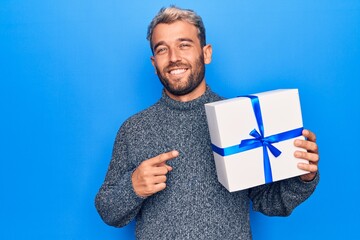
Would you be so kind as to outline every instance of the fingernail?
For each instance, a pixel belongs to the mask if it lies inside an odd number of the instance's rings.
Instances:
[[[296,145],[294,146],[300,146],[301,142],[300,140],[295,140],[294,144]]]
[[[301,155],[301,153],[300,152],[296,152],[294,153],[295,157],[300,157]]]
[[[175,157],[179,155],[179,152],[175,150],[173,150],[172,153],[173,156]]]

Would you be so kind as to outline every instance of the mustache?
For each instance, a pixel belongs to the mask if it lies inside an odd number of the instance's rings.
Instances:
[[[174,68],[190,68],[190,65],[184,63],[178,62],[173,62],[171,63],[167,66],[164,68],[165,73],[166,72],[167,72]]]

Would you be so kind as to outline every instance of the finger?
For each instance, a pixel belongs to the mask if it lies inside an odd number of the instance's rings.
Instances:
[[[166,175],[161,175],[159,176],[155,176],[153,179],[154,184],[165,183],[167,179]]]
[[[166,175],[169,171],[169,167],[171,168],[170,166],[166,165],[167,166],[152,167],[151,172],[152,175],[155,176]]]
[[[166,163],[162,163],[157,166],[162,167],[168,168],[167,169],[168,171],[172,171],[173,168],[169,165],[166,164]]]
[[[152,165],[155,165],[163,163],[178,156],[179,154],[179,152],[175,150],[169,152],[163,153],[153,158],[149,159],[149,163]]]
[[[148,179],[153,177],[154,176],[162,175],[166,175],[169,171],[167,167],[164,166],[160,167],[147,165],[144,161],[143,163],[141,163],[139,167],[135,170],[133,175],[134,175],[139,179]]]
[[[166,187],[166,183],[164,182],[163,182],[153,185],[153,194],[161,191],[165,189]]]
[[[311,152],[316,153],[318,152],[318,145],[314,142],[306,140],[297,139],[294,141],[294,145],[296,146],[304,149]]]
[[[313,173],[314,173],[318,171],[318,166],[314,164],[298,163],[298,167],[299,169]]]
[[[165,189],[166,187],[166,183],[162,182],[161,183],[153,184],[145,186],[144,186],[139,190],[137,191],[136,189],[135,192],[140,196],[147,197],[152,195],[156,193]]]
[[[313,164],[317,164],[319,160],[319,155],[317,153],[313,153],[301,151],[295,151],[294,156],[297,158],[304,159],[309,161],[313,163]]]
[[[316,142],[316,135],[314,133],[307,129],[304,129],[302,132],[303,136],[307,139],[312,142]]]

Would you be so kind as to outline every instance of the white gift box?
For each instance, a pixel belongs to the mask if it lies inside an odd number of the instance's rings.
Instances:
[[[230,192],[241,190],[264,184],[305,174],[307,172],[299,169],[296,165],[300,162],[308,163],[308,161],[293,157],[296,150],[305,151],[294,146],[294,139],[305,139],[301,136],[301,132],[303,125],[298,89],[281,89],[250,95],[254,97],[239,97],[205,104],[205,107],[214,154],[217,174],[219,182]],[[281,151],[280,155],[276,157],[269,151],[269,145],[276,148]],[[256,140],[254,136],[249,135],[254,128],[261,136]],[[267,161],[270,168],[265,167]],[[273,141],[278,136],[280,139]]]

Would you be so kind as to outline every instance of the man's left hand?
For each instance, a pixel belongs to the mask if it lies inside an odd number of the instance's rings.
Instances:
[[[304,181],[310,181],[314,179],[316,175],[318,170],[319,154],[318,150],[318,146],[316,143],[316,135],[312,132],[308,130],[304,129],[302,133],[306,140],[302,140],[298,139],[294,141],[294,145],[298,147],[302,148],[306,150],[306,152],[302,151],[295,151],[294,156],[297,158],[304,159],[309,161],[309,163],[299,163],[298,165],[299,169],[301,169],[309,172],[310,173],[300,176],[300,178]]]

